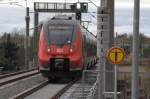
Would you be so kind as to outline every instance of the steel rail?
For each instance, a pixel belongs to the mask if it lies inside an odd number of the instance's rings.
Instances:
[[[48,81],[45,81],[41,83],[37,85],[36,85],[33,87],[26,90],[21,93],[17,94],[17,95],[10,98],[8,99],[21,99],[25,98],[25,97],[30,95],[35,92],[47,85],[48,85]]]
[[[9,98],[10,99],[22,99],[30,95],[44,87],[49,84],[48,81],[45,81],[41,83],[32,87],[32,88],[26,90],[14,96]],[[60,89],[60,91],[58,91],[58,93],[54,95],[53,95],[51,99],[57,99],[63,94],[77,81],[79,80],[76,79],[74,80],[69,82],[64,88]]]
[[[74,79],[74,80],[70,82],[62,89],[56,94],[50,99],[57,99],[67,91],[72,85],[76,83],[79,79]]]
[[[8,77],[13,76],[24,73],[36,70],[38,69],[31,69],[29,70],[25,70],[17,72],[10,73],[8,74],[0,75],[0,79],[2,79]]]
[[[10,78],[9,77],[6,77],[7,78],[1,79],[1,81],[0,81],[0,86],[2,86],[8,84],[9,83],[15,82],[19,80],[21,80],[34,75],[39,74],[38,70],[37,72],[36,71],[34,72],[32,71],[29,72],[29,74],[25,74],[23,75],[23,73],[21,74],[19,74],[24,76],[19,76],[19,75],[10,76]],[[33,72],[33,73],[30,73],[30,72]],[[18,76],[18,77],[15,77],[15,76]],[[28,73],[28,72],[27,73]]]

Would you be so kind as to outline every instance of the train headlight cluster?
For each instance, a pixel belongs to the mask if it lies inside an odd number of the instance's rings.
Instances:
[[[70,52],[73,52],[73,49],[71,47]]]
[[[50,52],[50,48],[49,49],[48,47],[47,52]]]

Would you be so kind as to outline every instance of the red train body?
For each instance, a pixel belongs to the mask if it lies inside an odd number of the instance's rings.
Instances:
[[[96,63],[96,37],[91,33],[81,26],[77,20],[73,20],[69,18],[54,18],[50,20],[45,22],[44,22],[40,33],[39,44],[38,58],[39,62],[39,69],[43,76],[51,78],[57,77],[68,76],[74,76],[74,74],[76,74],[87,68],[88,65],[89,67],[93,64]]]

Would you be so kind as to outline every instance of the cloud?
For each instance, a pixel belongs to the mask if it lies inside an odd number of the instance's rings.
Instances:
[[[0,32],[10,32],[15,27],[24,27],[25,25],[25,8],[12,5],[0,5],[0,14],[1,12],[0,21]],[[132,33],[133,17],[133,8],[132,10],[133,4],[133,0],[127,0],[130,2],[126,2],[126,0],[118,0],[116,1],[115,16],[115,31],[117,31],[121,33],[128,32]],[[150,16],[149,11],[150,13],[150,7],[147,7],[145,6],[150,4],[146,4],[145,0],[144,2],[144,5],[141,9],[141,18],[140,25],[141,23],[140,31],[150,36],[150,31],[149,33],[150,25]],[[95,32],[96,35],[96,23],[97,19],[96,19],[88,14],[86,14],[85,16],[84,14],[84,19],[91,21],[95,24],[95,25],[91,24],[90,25],[90,31]],[[40,14],[40,20],[51,17],[50,16],[50,14]],[[33,14],[30,14],[31,20],[30,19],[31,25],[30,27],[33,27]],[[96,12],[96,8],[94,7],[90,7],[90,10],[91,12],[94,11]],[[97,5],[100,2],[96,2]],[[55,0],[58,1],[61,1],[60,0]],[[66,0],[67,2],[70,0]],[[35,1],[33,0],[32,0],[30,1]],[[69,1],[74,1],[72,0],[71,0]],[[21,2],[24,3],[24,1]],[[96,15],[97,14],[93,15],[96,16]],[[97,0],[93,0],[95,1]],[[32,3],[31,5],[33,5]]]
[[[133,10],[134,4],[134,0],[116,0],[115,4],[116,8],[121,9],[122,8],[131,9],[132,8]],[[142,8],[146,8],[150,9],[150,0],[140,0],[140,7]]]
[[[7,5],[9,6],[0,6],[0,14],[1,12],[0,21],[0,29],[1,27],[0,32],[8,32],[13,31],[11,30],[15,27],[24,27],[25,26],[24,22],[25,23],[24,19],[25,21],[25,12],[24,14],[25,10],[26,9],[21,8],[17,8],[12,6]]]
[[[127,9],[123,8],[125,9],[116,9],[115,20],[115,24],[116,28],[115,26],[115,31],[118,32],[122,33],[123,32],[132,33],[133,31],[133,10],[131,9]],[[148,36],[150,36],[149,27],[150,29],[150,20],[149,16],[150,18],[150,12],[149,14],[150,9],[144,8],[141,9],[140,18],[140,32],[144,33]]]

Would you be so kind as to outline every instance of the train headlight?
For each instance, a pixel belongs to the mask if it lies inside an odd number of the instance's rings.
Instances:
[[[47,52],[50,52],[50,48],[49,49],[48,47]]]
[[[73,49],[71,47],[70,52],[73,52]]]

